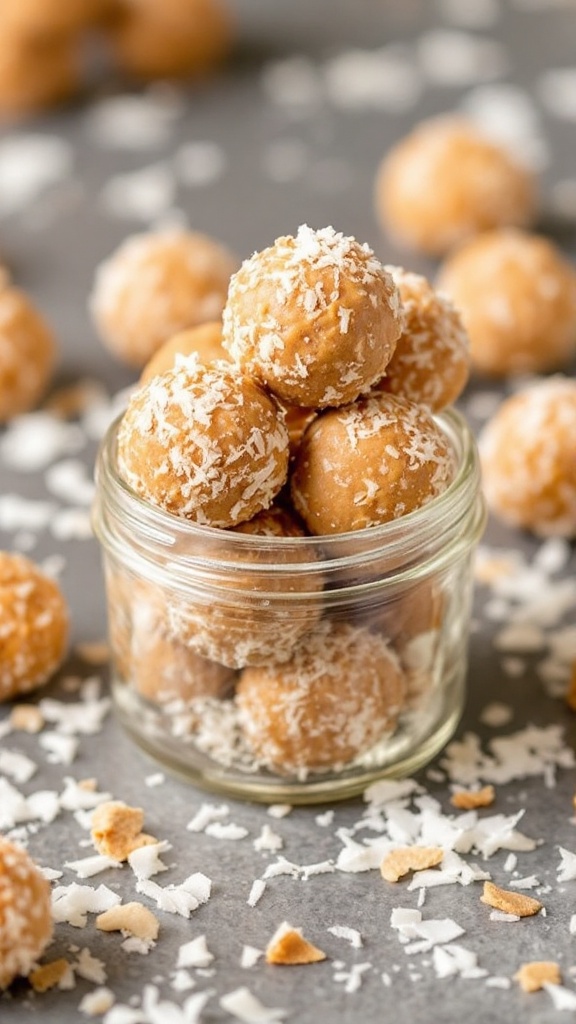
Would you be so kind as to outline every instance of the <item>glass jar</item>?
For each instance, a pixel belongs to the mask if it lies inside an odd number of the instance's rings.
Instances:
[[[116,455],[117,421],[110,430],[99,454],[94,525],[104,551],[115,707],[123,724],[139,744],[168,768],[209,789],[259,801],[304,803],[353,796],[378,778],[411,773],[429,761],[449,739],[459,720],[465,694],[473,551],[485,523],[475,440],[461,415],[452,409],[436,418],[456,453],[457,471],[449,489],[420,509],[379,527],[327,537],[272,537],[208,528],[174,516],[142,500],[119,478]]]

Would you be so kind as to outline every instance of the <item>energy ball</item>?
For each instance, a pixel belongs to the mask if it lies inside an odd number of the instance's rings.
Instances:
[[[0,648],[0,701],[9,699],[37,688],[47,681],[60,665],[67,650],[69,616],[65,600],[57,584],[30,561],[21,555],[0,552],[0,614],[2,642]]]
[[[15,288],[6,286],[5,279],[0,281],[0,422],[4,422],[15,416],[33,409],[47,388],[54,366],[56,355],[56,343],[51,331],[41,316],[24,293]]]
[[[400,517],[426,504],[444,491],[454,477],[455,455],[446,438],[426,408],[394,395],[376,393],[341,409],[329,410],[319,414],[306,430],[296,456],[290,483],[293,505],[313,534],[336,534],[377,526]]]
[[[151,381],[133,395],[119,428],[117,454],[118,468],[126,483],[143,499],[169,512],[206,526],[229,527],[249,519],[270,505],[286,480],[288,463],[288,433],[277,405],[256,382],[223,363],[206,366],[191,358],[178,367]]]
[[[19,846],[0,836],[0,990],[8,987],[15,978],[27,975],[52,938],[53,928],[50,885],[27,852]]]
[[[200,361],[205,364],[219,360],[228,360],[228,354],[222,346],[222,328],[221,321],[212,321],[182,332],[165,342],[147,363],[142,372],[140,379],[140,384],[145,384],[153,377],[159,375],[173,368],[179,359],[197,354]]]
[[[107,0],[2,0],[0,19],[3,32],[15,32],[28,39],[40,38],[48,36],[52,40],[59,35],[74,33],[97,21],[101,13],[105,8]]]
[[[377,215],[385,229],[401,245],[435,255],[441,255],[468,237],[484,230],[507,225],[525,226],[533,219],[536,203],[536,189],[532,174],[514,159],[506,149],[487,138],[463,118],[452,116],[441,116],[424,121],[391,149],[382,161],[377,177],[375,199]]]
[[[440,273],[439,287],[446,291],[460,310],[469,334],[473,366],[481,373],[495,377],[518,373],[535,373],[558,369],[572,358],[576,349],[576,270],[561,254],[557,247],[545,238],[512,229],[502,229],[488,232],[464,244],[447,259]]]
[[[173,636],[205,658],[233,669],[288,660],[299,640],[315,626],[322,613],[321,593],[325,582],[314,551],[288,542],[292,539],[297,541],[304,536],[304,529],[285,509],[274,506],[235,528],[234,533],[252,535],[270,543],[257,546],[248,544],[229,548],[217,546],[213,554],[234,565],[208,591],[205,600],[169,601],[169,617]],[[310,569],[304,570],[306,562],[311,564]]]
[[[227,57],[232,45],[233,29],[231,14],[220,0],[125,0],[120,5],[120,17],[110,27],[108,39],[118,64],[128,74],[140,80],[181,77],[201,77],[215,70]]]
[[[352,401],[382,377],[393,352],[403,324],[397,288],[370,248],[328,227],[317,231],[301,225],[296,236],[279,237],[272,246],[251,256],[232,278],[223,317],[223,344],[235,361],[264,384],[285,403],[305,407],[337,406]]]
[[[74,41],[68,37],[28,39],[17,35],[8,39],[8,32],[3,32],[0,53],[0,116],[7,119],[33,114],[63,102],[78,92],[81,86],[81,73],[79,53]]]
[[[436,292],[426,278],[398,267],[389,267],[400,293],[405,316],[405,323],[394,354],[386,368],[385,375],[375,387],[426,406],[435,413],[455,402],[467,383],[470,363],[468,337],[460,315],[448,298]]]
[[[528,529],[541,536],[576,537],[576,381],[558,376],[537,383],[506,399],[482,431],[479,442],[483,476],[484,491],[488,505],[493,512],[511,525]]]
[[[283,773],[336,768],[367,752],[382,737],[393,730],[404,701],[404,679],[396,656],[382,636],[348,624],[335,624],[326,620],[301,643],[288,663],[280,665],[271,662],[264,666],[245,669],[238,684],[236,697],[241,727],[247,742],[257,757],[267,765]]]
[[[120,359],[138,368],[143,367],[165,341],[182,331],[219,317],[225,304],[230,276],[238,263],[228,250],[205,235],[178,230],[138,234],[127,238],[109,259],[100,265],[97,271],[90,303],[92,314],[103,341]]]

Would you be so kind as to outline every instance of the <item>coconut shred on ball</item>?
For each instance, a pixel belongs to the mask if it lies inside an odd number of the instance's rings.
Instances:
[[[50,885],[30,856],[23,848],[0,836],[0,990],[8,987],[15,978],[27,975],[52,938],[53,928]]]
[[[249,519],[270,505],[287,478],[289,435],[276,402],[255,382],[224,363],[202,366],[195,357],[180,366],[152,380],[132,397],[118,431],[118,468],[125,481],[141,497],[152,504],[202,525],[217,527],[230,527]]]
[[[351,402],[382,376],[393,353],[403,323],[397,286],[369,247],[328,227],[317,231],[303,225],[294,236],[280,237],[273,245],[247,259],[232,278],[223,317],[223,344],[237,363],[263,383],[284,402],[298,406],[320,408]]]

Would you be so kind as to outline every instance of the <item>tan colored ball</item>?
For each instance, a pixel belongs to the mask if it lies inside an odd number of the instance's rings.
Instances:
[[[174,229],[131,236],[97,269],[90,305],[92,314],[103,341],[120,359],[138,368],[143,367],[162,344],[184,330],[218,318],[225,303],[230,276],[237,266],[237,261],[227,249],[206,235]]]
[[[140,379],[140,384],[145,384],[152,378],[174,368],[178,360],[196,354],[201,362],[205,364],[219,360],[228,360],[228,354],[222,346],[222,328],[221,321],[212,321],[182,332],[165,342],[147,363],[142,372]]]
[[[56,343],[51,331],[28,297],[18,289],[4,285],[0,281],[0,423],[35,407],[46,390],[52,374],[56,356]]]
[[[3,31],[0,52],[0,117],[8,120],[35,113],[59,104],[77,93],[81,87],[81,71],[78,49],[74,41],[68,37],[29,39]]]
[[[27,39],[52,38],[76,32],[96,22],[108,4],[108,0],[2,0],[0,11],[0,21],[3,33],[14,33]]]
[[[58,585],[26,557],[0,551],[0,620],[2,624],[0,632],[0,701],[9,699],[37,688],[47,681],[61,664],[67,650],[69,617],[66,602]]]
[[[119,428],[117,446],[118,468],[126,483],[143,499],[169,512],[206,526],[229,527],[249,519],[270,505],[286,480],[288,463],[288,434],[277,405],[258,384],[223,362],[206,366],[191,358],[180,366],[151,381],[133,395]]]
[[[15,978],[27,975],[52,938],[53,928],[50,885],[30,856],[23,848],[0,836],[0,990],[8,987]]]
[[[313,534],[335,534],[377,526],[400,517],[426,504],[443,492],[452,480],[455,469],[455,455],[448,441],[426,408],[393,395],[376,393],[348,406],[319,414],[306,430],[296,456],[290,483],[294,507]]]
[[[395,352],[386,368],[385,375],[375,387],[426,406],[436,413],[456,401],[467,383],[470,365],[469,342],[461,317],[448,298],[436,292],[426,278],[398,267],[388,267],[400,292],[405,318],[404,327],[397,344]]]
[[[480,434],[480,448],[484,491],[489,508],[508,524],[530,530],[540,536],[576,537],[576,380],[556,376],[536,383],[505,400]]]
[[[448,293],[460,311],[469,334],[473,366],[481,373],[497,377],[518,373],[538,373],[560,368],[573,358],[576,348],[576,269],[549,239],[512,229],[490,231],[469,241],[451,255],[441,269],[438,286]]]
[[[532,173],[513,158],[508,150],[485,137],[477,128],[461,117],[447,115],[423,121],[409,134],[398,142],[383,159],[377,175],[375,197],[376,213],[384,229],[401,245],[435,255],[441,255],[465,239],[481,231],[506,225],[525,226],[533,220],[536,204],[536,189]]]
[[[254,254],[232,278],[223,318],[224,345],[236,362],[262,382],[285,403],[303,407],[337,406],[352,401],[381,377],[393,353],[403,323],[397,288],[370,248],[328,227],[317,231],[302,225],[295,236],[281,237],[270,247]]]
[[[326,620],[302,642],[289,662],[245,669],[238,684],[236,697],[241,725],[246,741],[257,757],[282,774],[306,770],[330,770],[347,763],[368,751],[377,742],[393,731],[404,700],[404,678],[396,656],[382,636],[348,624],[336,624]]]

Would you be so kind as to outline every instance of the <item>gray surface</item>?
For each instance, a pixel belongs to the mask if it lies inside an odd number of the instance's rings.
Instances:
[[[427,1021],[551,1020],[555,1014],[548,996],[487,989],[482,981],[436,981],[431,967],[406,957],[388,923],[393,905],[415,906],[415,894],[384,886],[375,874],[325,874],[306,883],[287,878],[273,880],[255,910],[245,906],[250,885],[273,857],[253,851],[252,842],[266,822],[285,838],[282,855],[303,865],[337,855],[341,846],[335,830],[358,820],[362,801],[337,806],[332,827],[320,828],[314,818],[323,808],[301,808],[277,823],[262,808],[230,802],[230,820],[248,827],[251,837],[236,843],[189,834],[184,827],[208,796],[170,777],[157,790],[143,787],[143,778],[157,769],[126,740],[111,717],[100,735],[84,738],[77,759],[69,768],[47,764],[35,738],[10,737],[7,746],[29,752],[42,766],[27,788],[61,788],[63,775],[98,778],[99,788],[146,809],[146,830],[174,844],[166,862],[177,866],[159,882],[178,881],[193,871],[205,871],[214,881],[214,897],[189,920],[162,914],[162,933],[156,949],[147,957],[121,953],[118,937],[59,925],[50,955],[65,955],[69,944],[86,945],[107,963],[109,985],[121,1001],[141,992],[144,982],[173,970],[177,945],[203,932],[215,959],[216,976],[197,980],[197,991],[209,986],[220,995],[246,983],[267,1005],[288,1008],[294,1021]],[[419,106],[399,115],[329,109],[297,122],[266,102],[257,75],[261,60],[284,53],[308,53],[318,58],[345,48],[411,39],[427,25],[441,23],[432,3],[402,0],[398,4],[352,0],[278,3],[238,2],[242,45],[236,62],[223,77],[193,93],[169,150],[186,138],[212,139],[224,146],[229,168],[220,182],[178,196],[192,226],[222,239],[244,256],[306,220],[315,227],[330,223],[371,243],[388,263],[404,258],[384,241],[374,222],[371,197],[374,170],[384,149],[421,116],[452,107],[460,90],[429,88]],[[88,143],[82,105],[24,128],[62,135],[74,142],[83,199],[46,229],[34,229],[28,216],[13,217],[1,225],[2,251],[18,282],[29,290],[57,328],[61,343],[61,382],[89,374],[115,391],[133,378],[98,345],[84,305],[96,263],[138,225],[109,219],[95,200],[110,174],[152,163],[163,154],[104,152]],[[573,908],[573,882],[556,889],[557,844],[573,849],[576,844],[571,812],[574,773],[562,772],[553,790],[538,779],[502,787],[497,808],[507,814],[526,806],[523,831],[545,841],[540,851],[520,856],[519,870],[554,885],[546,900],[548,917],[512,925],[490,924],[476,888],[450,886],[429,892],[425,916],[452,916],[467,929],[461,943],[479,953],[479,962],[494,974],[510,976],[524,959],[558,959],[567,970],[572,962],[573,941],[567,927]],[[481,628],[472,635],[469,698],[461,730],[482,731],[477,715],[491,699],[505,700],[515,707],[511,730],[529,722],[563,724],[574,740],[574,720],[561,703],[545,696],[534,673],[516,681],[504,677],[490,643],[490,628],[479,614]],[[510,50],[513,80],[528,86],[540,70],[573,63],[576,13],[567,8],[523,12],[506,7],[494,31]],[[62,581],[73,610],[73,642],[101,639],[106,627],[98,548],[93,540],[60,544],[44,533],[31,554],[38,559],[62,551],[66,560]],[[312,160],[341,159],[352,173],[344,188],[330,192],[310,176],[282,186],[261,174],[261,153],[270,140],[299,137],[308,144]],[[282,920],[288,919],[326,950],[332,960],[316,967],[283,970],[258,966],[247,972],[238,966],[243,943],[261,947]],[[81,996],[94,986],[80,980],[74,992],[54,992],[33,1000],[24,984],[0,999],[1,1024],[37,1019],[56,1024],[83,1019],[77,1008]],[[84,854],[78,843],[84,836],[70,815],[65,815],[30,838],[30,850],[52,868]],[[546,186],[572,174],[574,153],[574,124],[550,120],[545,127],[554,160],[544,175]],[[333,978],[333,960],[374,964],[358,992],[347,996]],[[1,468],[1,490],[38,497],[45,494],[42,473],[32,477]],[[536,551],[533,541],[490,523],[487,541]],[[361,931],[366,947],[357,951],[325,932],[333,924],[346,924]],[[127,871],[96,876],[129,899],[134,897],[132,879]],[[207,1023],[230,1019],[213,998],[203,1017]],[[427,781],[427,787],[449,810],[447,787]],[[500,883],[505,854],[499,852],[487,865]],[[400,964],[391,989],[384,988],[379,975]],[[433,273],[433,264],[409,257],[410,266]],[[561,239],[574,253],[574,237],[564,224]],[[71,660],[62,674],[87,669]],[[183,1001],[165,984],[166,998]],[[58,682],[47,691],[61,696]],[[11,548],[12,534],[2,539]]]

